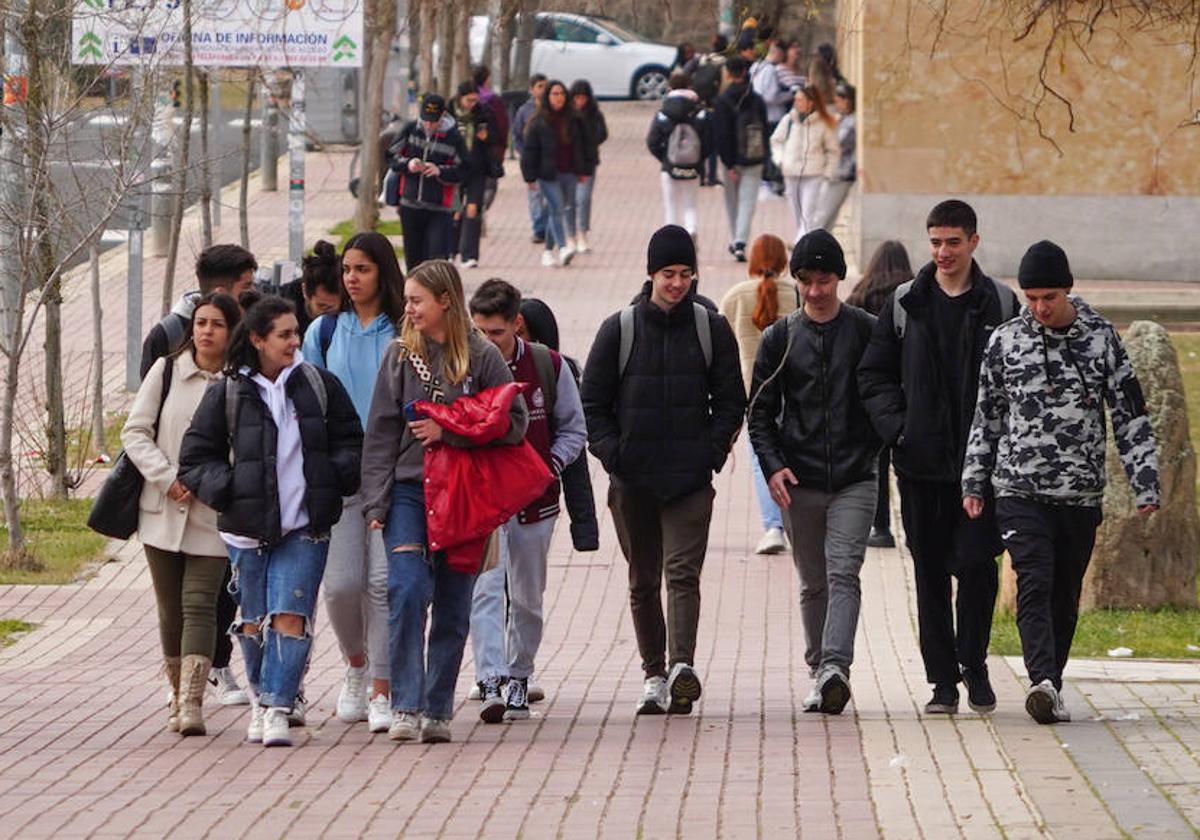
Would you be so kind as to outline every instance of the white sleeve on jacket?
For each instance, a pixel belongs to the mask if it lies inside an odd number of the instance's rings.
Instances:
[[[557,389],[554,411],[554,436],[550,447],[552,460],[555,464],[557,473],[561,473],[564,468],[576,460],[585,447],[587,438],[587,429],[579,390],[568,364],[563,357],[558,378]]]
[[[168,455],[159,448],[156,438],[155,422],[162,397],[162,388],[165,365],[174,360],[164,357],[157,360],[149,370],[138,391],[121,434],[122,445],[130,460],[138,469],[146,482],[165,495],[177,477],[177,465],[172,463]]]

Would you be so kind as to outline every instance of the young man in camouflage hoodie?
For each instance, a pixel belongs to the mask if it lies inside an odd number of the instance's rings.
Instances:
[[[1105,402],[1110,407],[1117,449],[1136,496],[1139,513],[1148,515],[1158,509],[1160,496],[1155,438],[1138,380],[1113,325],[1070,292],[1073,282],[1066,254],[1055,244],[1044,240],[1030,247],[1020,263],[1018,279],[1029,307],[1019,317],[997,328],[987,345],[962,478],[963,508],[972,519],[981,516],[989,484],[995,495],[997,520],[1017,578],[1017,622],[1031,687],[1026,697],[1026,711],[1040,724],[1070,721],[1061,697],[1062,677],[1076,626],[1081,588],[1100,522],[1105,481]]]

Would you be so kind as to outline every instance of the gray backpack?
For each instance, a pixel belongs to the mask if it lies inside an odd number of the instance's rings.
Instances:
[[[225,412],[227,427],[227,435],[231,448],[230,456],[232,461],[233,432],[236,426],[237,420],[238,404],[240,400],[237,380],[227,377],[224,381],[225,397]],[[325,385],[319,371],[310,363],[304,362],[300,365],[300,371],[305,377],[317,397],[320,407],[322,419],[326,417],[328,405],[328,395]]]
[[[894,293],[892,306],[893,324],[897,338],[903,339],[905,332],[907,317],[907,311],[901,304],[902,299],[910,292],[915,281],[911,280],[898,286]],[[1011,320],[1015,314],[1015,296],[1003,293],[1009,289],[998,284],[994,280],[990,280],[996,290],[1000,305],[1001,323]]]
[[[666,161],[671,167],[688,169],[697,167],[701,160],[701,138],[694,125],[689,120],[682,120],[676,123],[669,134],[666,153]]]
[[[619,317],[620,338],[619,353],[619,376],[623,377],[632,352],[635,329],[635,306],[631,305],[621,310]],[[707,369],[711,367],[713,353],[711,327],[708,310],[699,303],[692,301],[693,311],[697,334]]]

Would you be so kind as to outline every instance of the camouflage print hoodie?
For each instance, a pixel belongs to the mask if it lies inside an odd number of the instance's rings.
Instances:
[[[1138,380],[1113,325],[1072,294],[1069,299],[1078,312],[1075,321],[1063,331],[1046,328],[1025,308],[1018,317],[997,328],[987,344],[981,366],[977,405],[969,437],[962,479],[963,495],[983,497],[989,479],[997,496],[1013,496],[1060,504],[1100,506],[1105,485],[1105,402],[1110,407],[1118,452],[1140,506],[1159,503],[1158,467],[1155,438]]]

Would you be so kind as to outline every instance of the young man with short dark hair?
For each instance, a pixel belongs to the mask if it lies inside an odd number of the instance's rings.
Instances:
[[[516,381],[532,385],[526,399],[531,419],[525,437],[551,468],[555,478],[544,494],[500,528],[500,560],[496,568],[480,573],[475,584],[471,617],[471,632],[481,705],[480,718],[489,724],[529,718],[529,686],[543,632],[543,598],[547,574],[547,557],[559,509],[560,477],[564,468],[576,460],[586,444],[586,426],[578,389],[570,369],[565,370],[561,355],[545,346],[523,340],[517,334],[522,329],[521,294],[514,286],[500,279],[487,279],[473,295],[468,305],[476,327],[501,351]],[[507,698],[501,699],[501,685],[507,682]]]
[[[876,472],[880,445],[855,384],[855,372],[870,340],[876,318],[865,311],[839,301],[837,287],[847,271],[841,245],[826,231],[821,229],[803,235],[793,250],[789,268],[801,291],[803,306],[766,329],[755,361],[748,424],[750,438],[773,499],[785,513],[801,587],[800,604],[806,644],[805,659],[815,683],[803,704],[804,711],[840,714],[850,699],[850,674],[861,599],[859,578],[878,495]]]
[[[1062,698],[1062,677],[1074,635],[1081,589],[1100,522],[1106,477],[1105,404],[1110,407],[1117,450],[1133,489],[1139,514],[1148,516],[1159,508],[1160,494],[1155,436],[1138,380],[1114,326],[1071,292],[1073,279],[1065,252],[1053,242],[1041,241],[1030,247],[1020,263],[1018,280],[1029,308],[993,332],[983,359],[979,392],[961,481],[963,510],[975,521],[994,510],[1017,580],[1017,623],[1030,684],[1025,709],[1041,725],[1071,720]]]
[[[700,576],[706,551],[714,496],[711,477],[723,467],[743,418],[746,400],[736,339],[726,319],[698,302],[696,292],[696,253],[693,239],[684,228],[668,224],[653,234],[648,247],[648,279],[634,304],[606,319],[600,326],[586,364],[582,392],[590,449],[610,475],[609,504],[621,549],[629,565],[630,606],[645,678],[637,714],[689,713],[702,692],[694,661],[700,604]],[[660,597],[665,572],[669,608],[665,621]]]
[[[518,109],[512,122],[512,143],[518,158],[523,154],[526,127],[536,112],[537,103],[542,97],[548,78],[540,73],[535,73],[530,76],[529,85],[529,97]],[[536,244],[544,244],[547,220],[546,215],[546,205],[536,182],[527,183],[528,206],[532,228],[532,242]]]
[[[225,292],[236,300],[242,292],[252,287],[258,264],[252,253],[234,244],[217,244],[203,250],[197,258],[194,268],[199,290],[185,293],[168,315],[152,328],[144,340],[140,365],[140,374],[143,379],[154,362],[178,349],[186,337],[196,303],[203,295],[215,292]]]
[[[928,681],[935,687],[926,714],[955,714],[959,704],[958,682],[966,683],[970,707],[979,712],[991,712],[996,702],[985,665],[999,576],[995,558],[1003,550],[991,503],[980,519],[968,519],[961,507],[960,477],[977,393],[980,362],[991,331],[1014,315],[1018,304],[1012,290],[986,277],[972,257],[980,241],[974,210],[963,201],[949,200],[934,206],[926,223],[933,260],[921,269],[914,280],[899,287],[882,310],[858,373],[859,389],[875,428],[886,445],[892,446],[901,499],[901,512],[915,573],[920,647]],[[952,577],[957,580],[957,595],[952,599]]]

